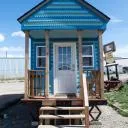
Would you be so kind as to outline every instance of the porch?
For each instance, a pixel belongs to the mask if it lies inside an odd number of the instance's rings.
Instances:
[[[28,93],[27,91],[28,98],[34,99],[38,99],[38,98],[40,99],[51,98],[55,99],[53,98],[80,98],[80,91],[75,94],[67,94],[69,93],[65,94],[55,95],[51,93],[49,93],[49,97],[46,97],[46,87],[45,80],[46,78],[45,71],[39,70],[28,70]],[[100,89],[99,84],[100,86],[100,72],[98,71],[86,71],[83,73],[87,74],[87,78],[86,76],[87,82],[87,87],[88,91],[89,99],[101,99],[100,95],[101,95]]]
[[[98,120],[99,116],[101,115],[101,111],[99,109],[97,105],[102,105],[107,103],[103,96],[104,92],[103,75],[103,63],[102,35],[103,31],[91,30],[87,30],[89,31],[83,30],[55,30],[57,31],[52,30],[48,31],[47,30],[37,31],[36,29],[36,35],[34,29],[29,32],[25,32],[25,62],[25,99],[22,101],[33,102],[38,102],[36,101],[42,102],[43,110],[46,109],[46,106],[54,106],[57,110],[58,106],[67,106],[66,110],[70,108],[73,109],[77,106],[77,107],[82,106],[85,113],[82,116],[82,118],[86,117],[85,120],[85,124],[89,127],[89,113],[93,120]],[[51,115],[51,113],[46,114],[46,115],[41,112],[39,117],[40,121],[40,124],[44,124],[44,120],[50,120],[54,119],[54,120],[58,119],[59,120],[63,118],[71,120],[71,116],[74,117],[71,112],[65,117],[55,113]],[[31,37],[31,57],[34,57],[31,60],[31,68],[29,71],[28,67],[29,61],[28,63],[29,51],[29,37]],[[92,115],[92,111],[94,107],[98,110],[98,114],[96,118]],[[44,47],[38,52],[36,47],[35,47],[39,43],[38,47]],[[34,59],[35,53],[37,54],[39,53],[39,57]],[[86,54],[88,49],[90,54],[83,55],[84,51]],[[80,120],[81,116],[77,116],[77,112],[76,114],[77,118]],[[89,111],[89,104],[92,107]],[[42,51],[45,51],[44,57],[42,52]],[[33,39],[35,35],[37,39]],[[33,42],[37,42],[33,46]],[[38,58],[42,58],[42,60],[38,60]],[[67,60],[62,60],[63,57]],[[80,121],[76,123],[81,124]],[[37,50],[33,51],[33,48]],[[48,113],[51,110],[47,110]],[[91,49],[94,47],[96,49]],[[88,60],[88,63],[85,61]],[[51,124],[50,122],[47,124]],[[88,46],[90,47],[83,47]],[[64,112],[64,110],[61,111]],[[53,124],[56,125],[56,123]],[[58,36],[59,33],[59,38]],[[43,34],[43,39],[42,37]]]
[[[71,86],[76,88],[76,92],[74,94],[75,97],[81,97],[82,95],[82,79],[83,81],[82,75],[86,73],[87,82],[88,94],[90,99],[102,99],[104,98],[103,94],[104,92],[103,77],[103,65],[101,62],[99,66],[99,61],[103,61],[102,54],[102,31],[91,30],[85,31],[87,30],[80,31],[79,29],[78,31],[74,30],[62,30],[38,31],[33,30],[25,32],[25,63],[25,99],[32,98],[43,98],[56,97],[55,90],[58,89],[53,87],[56,86],[55,80],[55,76],[54,72],[56,72],[55,67],[57,66],[53,65],[57,62],[54,62],[55,56],[59,56],[54,53],[52,53],[56,51],[53,48],[53,43],[51,47],[51,42],[57,42],[56,44],[58,45],[60,41],[62,45],[65,41],[65,43],[64,48],[68,46],[69,46],[70,42],[76,42],[71,44],[75,44],[76,46],[75,45],[76,55],[74,50],[72,54],[74,54],[75,58],[72,58],[71,67],[72,68],[68,70],[74,71],[76,71],[71,74],[75,74],[73,82],[74,81],[78,79],[77,83],[74,82],[75,86]],[[40,67],[37,67],[37,58],[32,57],[36,55],[33,54],[37,53],[37,51],[33,51],[33,46],[32,45],[33,41],[40,42],[40,44],[36,46],[41,47],[45,47],[45,58],[44,62],[41,62],[44,64],[44,68]],[[87,67],[82,63],[86,63],[86,59],[84,60],[85,62],[83,62],[83,47],[84,45],[91,46],[95,48],[98,48],[96,52],[95,53],[95,49],[92,50],[93,54],[98,54],[93,58],[92,59],[92,66],[87,66]],[[29,55],[29,37],[31,40],[31,56],[33,60],[31,58],[31,66],[30,70],[28,67],[29,63],[28,59]],[[95,42],[95,46],[91,43],[89,42]],[[70,95],[74,93],[68,94],[68,92],[67,91],[67,95]],[[35,45],[34,49],[36,49]],[[41,45],[44,44],[43,46]],[[100,46],[99,48],[97,47]],[[51,49],[52,46],[52,51]],[[52,60],[51,58],[52,55]]]

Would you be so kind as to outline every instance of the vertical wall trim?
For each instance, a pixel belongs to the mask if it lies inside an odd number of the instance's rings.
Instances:
[[[27,31],[25,31],[25,91],[24,98],[28,98],[28,74],[29,60],[29,32]]]
[[[83,98],[83,64],[82,51],[82,31],[79,30],[77,31],[78,35],[78,42],[79,56],[79,66],[80,80],[80,98]]]
[[[101,94],[101,98],[104,98],[104,66],[103,61],[104,63],[103,54],[103,48],[102,37],[103,31],[98,31],[98,34],[99,46],[100,60],[100,87],[101,91],[100,89]]]
[[[45,96],[48,97],[49,95],[49,31],[45,30],[45,37],[46,51],[46,64],[45,77]]]

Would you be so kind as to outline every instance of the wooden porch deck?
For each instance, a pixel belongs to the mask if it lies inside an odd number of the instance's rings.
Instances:
[[[33,102],[40,102],[40,103],[45,102],[48,101],[46,102],[57,101],[77,101],[82,102],[83,105],[83,100],[79,98],[61,98],[57,97],[51,98],[40,97],[36,97],[34,98],[30,98],[24,99],[26,98],[22,99],[21,100],[21,101],[26,103]],[[90,106],[95,105],[107,105],[107,100],[105,99],[95,99],[89,98],[89,104]]]

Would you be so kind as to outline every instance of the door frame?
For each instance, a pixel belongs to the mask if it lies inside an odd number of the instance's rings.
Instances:
[[[73,47],[74,51],[74,55],[76,59],[75,60],[75,72],[74,70],[75,74],[75,78],[76,88],[76,93],[77,91],[77,59],[76,46],[76,42],[60,42],[56,43],[58,42],[53,42],[53,69],[54,67],[53,72],[53,87],[54,85],[53,89],[54,93],[52,94],[56,95],[57,94],[56,91],[56,83],[55,79],[56,75],[56,65],[55,61],[56,57],[55,58],[56,54],[56,50],[55,52],[56,48],[55,50],[56,46],[64,46],[64,44],[71,44]]]

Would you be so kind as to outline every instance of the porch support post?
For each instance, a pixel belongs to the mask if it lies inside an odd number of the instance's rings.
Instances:
[[[78,42],[79,56],[79,67],[80,81],[80,98],[83,98],[83,65],[82,52],[82,31],[80,30],[77,31],[78,35]]]
[[[29,31],[25,31],[25,91],[24,98],[28,98],[28,75],[29,61]]]
[[[46,63],[45,76],[45,96],[48,97],[49,95],[49,31],[47,30],[45,30],[45,37],[46,51]]]
[[[102,99],[103,97],[104,99],[104,66],[103,61],[104,63],[103,54],[103,48],[102,37],[103,31],[100,31],[99,29],[98,34],[99,47],[100,57],[100,90],[101,94],[100,94]]]

